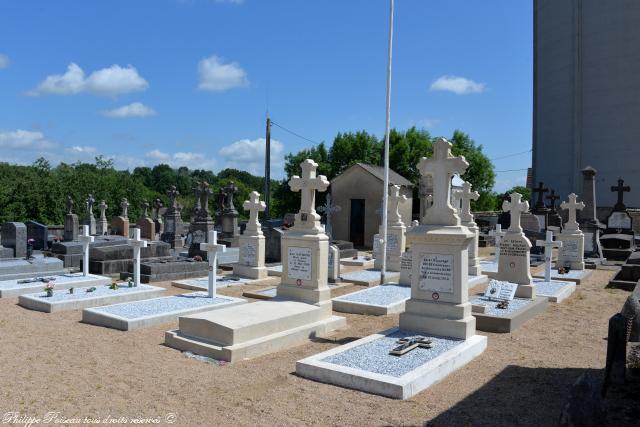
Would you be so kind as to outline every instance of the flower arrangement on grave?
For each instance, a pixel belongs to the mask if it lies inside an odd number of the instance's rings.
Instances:
[[[33,246],[35,242],[36,241],[32,238],[31,238],[27,240],[27,246],[26,251],[27,249],[26,255],[26,259],[30,259],[32,258],[33,250]]]
[[[118,290],[118,288],[119,288],[117,283],[115,282],[114,282],[108,287],[112,290]]]
[[[44,288],[44,292],[45,292],[47,297],[51,297],[53,296],[54,284],[50,282],[48,282]]]
[[[202,257],[199,255],[197,255],[193,257],[194,261],[199,262],[203,261]]]

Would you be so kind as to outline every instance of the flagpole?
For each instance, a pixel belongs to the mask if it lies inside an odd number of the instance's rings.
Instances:
[[[391,93],[392,59],[393,26],[394,6],[394,0],[390,0],[389,32],[388,43],[387,85],[386,86],[386,113],[385,130],[384,153],[384,172],[383,199],[382,226],[381,258],[382,256],[381,269],[381,284],[385,283],[387,251],[387,216],[389,181],[389,143],[390,121]]]

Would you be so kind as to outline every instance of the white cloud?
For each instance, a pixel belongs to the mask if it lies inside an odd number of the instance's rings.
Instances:
[[[233,168],[247,171],[258,176],[262,175],[264,171],[265,151],[266,140],[262,138],[252,140],[243,139],[223,147],[219,151],[220,156],[225,159],[225,168]],[[284,147],[281,142],[271,139],[271,161],[272,173],[274,177],[283,175],[284,165],[284,157],[283,155]]]
[[[19,129],[12,131],[0,131],[0,148],[23,150],[45,150],[54,148],[58,145],[45,138],[44,134],[42,132],[23,130]]]
[[[182,166],[186,166],[190,169],[198,169],[213,170],[215,165],[215,160],[207,158],[204,154],[189,152],[178,152],[171,154],[155,149],[146,153],[145,157],[149,163],[153,165],[163,163],[175,168]]]
[[[217,91],[223,91],[238,87],[246,87],[249,83],[245,70],[241,68],[237,62],[225,63],[223,59],[214,55],[200,61],[198,65],[198,71],[200,83],[198,87],[200,90]]]
[[[484,83],[479,83],[467,78],[449,75],[444,75],[435,80],[430,87],[430,91],[446,91],[454,93],[458,95],[463,95],[475,93],[481,93],[485,90],[486,86]]]
[[[6,68],[9,66],[10,62],[10,60],[8,56],[4,54],[0,53],[0,69]]]
[[[28,92],[29,95],[72,95],[82,93],[90,93],[95,95],[108,96],[113,96],[147,89],[149,85],[145,79],[141,77],[133,66],[122,67],[117,65],[95,71],[85,78],[85,73],[80,66],[74,63],[70,63],[65,74],[57,75],[51,75],[47,77],[34,89]]]
[[[115,109],[103,112],[102,114],[107,117],[117,118],[140,117],[144,117],[153,116],[157,114],[157,112],[151,108],[139,102],[135,102],[128,105],[123,106]]]
[[[72,153],[93,154],[97,152],[97,151],[96,147],[86,146],[72,146],[65,149],[69,152]]]

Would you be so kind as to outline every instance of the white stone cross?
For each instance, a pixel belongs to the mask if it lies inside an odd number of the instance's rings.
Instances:
[[[250,211],[250,216],[249,220],[246,226],[246,230],[249,231],[262,233],[261,229],[261,225],[259,221],[259,212],[265,210],[266,206],[265,201],[259,201],[260,195],[257,191],[252,191],[249,195],[249,199],[243,203],[243,208]]]
[[[148,246],[147,240],[142,240],[140,236],[140,228],[134,228],[134,239],[128,239],[128,244],[133,247],[134,262],[133,269],[133,280],[136,287],[140,284],[140,273],[141,253],[141,249]]]
[[[462,190],[456,189],[452,189],[451,193],[451,202],[453,207],[456,211],[457,214],[461,213],[460,212],[461,202],[461,194]]]
[[[546,240],[536,240],[536,245],[545,247],[545,281],[550,283],[551,279],[551,269],[553,248],[561,248],[564,243],[561,241],[553,241],[553,231],[546,231]]]
[[[100,218],[102,221],[106,221],[106,213],[105,213],[108,207],[104,200],[101,200],[100,205],[99,203],[98,207],[100,211]]]
[[[494,237],[496,250],[495,251],[495,260],[496,264],[499,264],[500,252],[500,247],[502,238],[506,235],[506,234],[507,233],[502,231],[501,224],[497,223],[495,227],[495,230],[491,230],[489,231],[489,235]]]
[[[209,265],[208,284],[208,294],[209,298],[215,298],[216,294],[217,254],[226,252],[226,245],[217,244],[217,232],[211,229],[208,234],[207,243],[200,243],[200,250],[206,251]]]
[[[422,176],[431,175],[433,182],[433,205],[426,212],[423,223],[427,224],[450,225],[460,225],[460,220],[450,203],[451,185],[452,176],[456,174],[463,174],[469,164],[463,156],[455,157],[451,156],[451,144],[445,138],[438,138],[433,145],[433,158],[421,158],[417,166],[420,173]]]
[[[91,242],[94,242],[94,237],[89,234],[89,225],[82,225],[83,230],[82,234],[77,238],[81,241],[83,249],[83,276],[87,276],[89,273],[89,246]]]
[[[301,191],[301,205],[299,213],[297,214],[294,227],[307,228],[321,228],[319,223],[320,217],[316,212],[315,207],[315,191],[325,192],[330,183],[324,175],[316,176],[317,163],[310,159],[307,159],[301,163],[302,177],[296,175],[291,178],[289,185],[292,191],[296,192]]]
[[[129,204],[127,199],[125,198],[123,198],[120,207],[121,205],[122,211],[121,216],[124,218],[128,218],[128,210]]]
[[[526,202],[521,202],[522,194],[515,192],[510,194],[510,201],[504,201],[502,207],[503,211],[510,213],[510,225],[508,230],[509,232],[522,233],[523,230],[520,224],[520,216],[521,212],[527,212],[529,209],[529,203],[525,201]]]
[[[586,205],[582,202],[577,202],[577,196],[575,193],[571,193],[568,197],[570,202],[562,202],[560,206],[563,210],[568,210],[568,220],[564,227],[567,230],[579,230],[579,226],[576,220],[576,210],[582,210]]]
[[[406,202],[407,198],[405,195],[400,195],[400,186],[396,185],[389,186],[388,204],[387,209],[387,223],[392,224],[402,224],[402,220],[401,216],[399,212],[399,204]]]
[[[460,193],[461,203],[461,208],[460,215],[462,223],[471,223],[474,219],[471,213],[471,200],[479,200],[479,193],[475,191],[471,191],[472,187],[470,183],[464,182]]]

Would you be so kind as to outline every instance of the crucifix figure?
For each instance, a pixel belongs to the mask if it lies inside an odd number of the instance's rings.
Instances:
[[[246,230],[252,232],[259,232],[261,235],[261,225],[259,221],[259,212],[265,210],[266,206],[265,201],[259,201],[260,195],[257,191],[252,191],[249,195],[249,200],[243,203],[243,209],[250,211],[250,216],[246,226]]]
[[[560,199],[560,196],[555,194],[555,190],[551,188],[550,195],[545,197],[548,200],[550,200],[550,206],[551,212],[556,213],[556,201]]]
[[[433,154],[432,158],[421,158],[418,164],[418,169],[421,175],[431,175],[433,182],[433,204],[431,208],[427,209],[422,224],[451,225],[455,226],[460,225],[460,220],[450,202],[451,190],[451,180],[453,175],[458,174],[463,174],[468,166],[468,163],[463,156],[457,157],[453,157],[451,153],[451,144],[444,138],[438,138],[433,145]]]
[[[623,202],[624,192],[630,192],[631,188],[628,186],[624,186],[624,179],[620,178],[617,186],[612,186],[611,189],[612,192],[617,192],[617,202],[613,209],[616,211],[625,211],[626,207]]]
[[[544,193],[548,192],[549,190],[548,188],[544,187],[544,186],[543,182],[539,182],[538,187],[533,188],[531,192],[539,194],[538,195],[537,200],[535,204],[535,209],[537,210],[542,209],[546,209],[546,207],[544,203]]]
[[[506,235],[506,232],[504,232],[503,233],[501,224],[497,223],[499,224],[496,224],[495,229],[489,231],[489,235],[494,237],[495,241],[495,260],[496,264],[499,264],[500,252],[500,246],[502,238]]]
[[[545,247],[545,282],[551,282],[551,268],[552,260],[553,248],[560,248],[564,245],[562,241],[553,241],[553,231],[546,231],[546,240],[536,240],[536,245]]]
[[[217,232],[211,229],[208,234],[208,238],[206,243],[200,243],[200,250],[206,251],[209,265],[208,280],[208,297],[214,299],[216,295],[217,254],[226,252],[226,245],[217,244]]]
[[[526,202],[521,202],[522,194],[515,192],[510,195],[511,201],[504,201],[502,207],[503,211],[510,213],[510,224],[508,232],[521,233],[523,230],[520,224],[520,217],[522,212],[527,212],[529,209],[529,203],[525,201]]]
[[[425,348],[432,348],[432,341],[423,337],[415,337],[413,338],[401,338],[396,342],[397,346],[392,349],[389,353],[390,355],[401,356],[418,347]]]
[[[400,186],[396,185],[389,186],[387,221],[390,224],[402,224],[402,220],[401,216],[399,212],[399,204],[404,203],[408,198],[404,195],[400,195]]]
[[[67,214],[73,214],[72,210],[73,210],[74,203],[71,196],[69,194],[66,201],[66,206]]]
[[[575,193],[571,193],[568,197],[570,202],[562,202],[560,206],[563,210],[568,210],[568,220],[565,226],[565,230],[578,230],[579,226],[576,220],[576,210],[582,210],[586,205],[582,202],[577,202],[577,196]]]
[[[141,206],[143,210],[143,218],[149,218],[148,211],[150,205],[147,200],[143,200]]]
[[[326,197],[325,205],[318,207],[317,211],[325,213],[326,220],[325,227],[325,231],[331,241],[332,235],[332,214],[335,212],[341,212],[341,207],[337,205],[333,205],[332,202],[331,193],[328,193]]]
[[[78,238],[82,244],[83,250],[83,265],[82,270],[85,277],[89,274],[89,246],[91,242],[94,242],[94,237],[89,234],[89,225],[82,225],[83,232]]]
[[[140,234],[140,229],[135,227],[134,232],[134,239],[128,239],[128,244],[133,247],[134,262],[133,267],[133,280],[136,287],[140,284],[140,272],[141,252],[141,248],[147,247],[147,241],[141,239]]]
[[[470,204],[472,200],[479,200],[479,193],[475,191],[471,191],[472,187],[470,183],[464,182],[460,193],[461,205],[460,216],[462,223],[469,223],[473,222],[473,216],[471,213],[471,208]]]
[[[171,210],[177,210],[178,208],[177,198],[180,194],[177,190],[175,185],[172,185],[168,191],[167,190],[167,195],[169,198],[169,205]]]
[[[86,213],[87,217],[89,217],[93,216],[93,206],[95,202],[95,200],[91,194],[89,194],[86,200]]]
[[[302,177],[294,175],[289,182],[290,189],[295,192],[301,191],[301,205],[299,213],[296,214],[294,228],[315,228],[319,231],[323,231],[319,221],[321,217],[316,213],[315,206],[315,191],[325,192],[330,183],[324,175],[316,176],[317,163],[310,159],[307,159],[301,163]]]
[[[108,206],[104,200],[101,200],[100,205],[99,203],[98,207],[100,211],[100,220],[103,221],[107,221],[106,216],[106,211],[108,207]]]
[[[128,211],[129,203],[127,199],[125,198],[123,198],[120,206],[122,207],[121,217],[126,218],[128,218]]]

